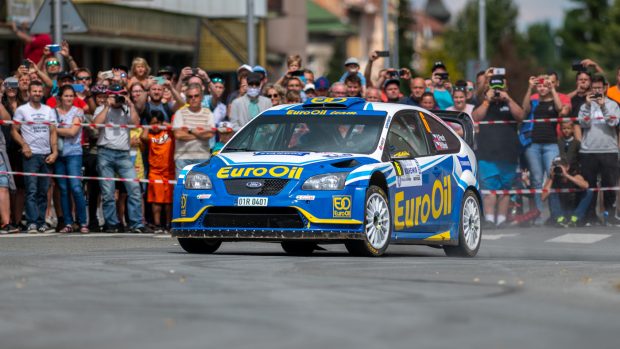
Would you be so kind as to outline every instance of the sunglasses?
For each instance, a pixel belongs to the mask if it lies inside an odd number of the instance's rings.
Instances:
[[[211,81],[215,83],[224,83],[223,79],[221,78],[212,78]]]
[[[200,96],[200,94],[195,94],[197,95],[187,95],[187,98],[190,99],[199,98]]]
[[[90,76],[87,76],[83,77],[77,77],[77,80],[83,81],[87,80],[91,80],[91,77]]]
[[[58,66],[60,65],[59,61],[49,61],[45,64],[48,66]]]
[[[277,98],[280,96],[277,94],[267,94],[266,96],[270,98]]]

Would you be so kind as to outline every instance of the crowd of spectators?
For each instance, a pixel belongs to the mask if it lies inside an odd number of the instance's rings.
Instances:
[[[362,74],[359,60],[353,57],[344,61],[342,77],[333,83],[305,68],[299,55],[288,56],[286,74],[274,78],[264,67],[243,65],[237,69],[235,86],[226,86],[224,76],[194,67],[161,67],[154,71],[145,59],[136,56],[129,66],[117,65],[95,72],[81,66],[72,58],[69,44],[65,41],[53,52],[53,45],[43,45],[38,55],[31,52],[14,74],[1,81],[0,118],[21,123],[3,126],[0,135],[0,171],[41,174],[42,176],[0,174],[0,233],[90,232],[94,231],[148,233],[165,232],[171,219],[172,187],[167,181],[175,179],[184,166],[207,161],[236,131],[263,111],[275,105],[302,102],[315,96],[360,97],[373,102],[399,103],[434,110],[460,111],[477,121],[509,121],[513,123],[481,124],[476,126],[480,189],[503,190],[521,186],[537,189],[579,189],[568,193],[547,193],[533,195],[529,211],[515,212],[514,207],[523,204],[509,195],[484,194],[485,225],[491,228],[526,222],[544,224],[541,218],[547,201],[551,212],[550,222],[557,225],[599,224],[595,186],[612,187],[618,183],[618,124],[620,93],[618,86],[609,87],[601,68],[591,60],[580,61],[574,90],[566,95],[559,92],[559,78],[554,72],[530,77],[528,90],[520,104],[510,93],[508,76],[502,68],[491,68],[479,73],[475,82],[460,80],[452,83],[446,66],[441,62],[434,63],[430,77],[415,77],[409,68],[384,68],[373,79],[373,65],[380,57],[374,50]],[[615,191],[605,191],[600,209],[608,224],[617,224]],[[82,123],[129,125],[173,126],[156,128],[85,127]],[[50,174],[126,179],[122,181],[50,178]],[[570,116],[575,121],[521,122],[530,119],[550,119]],[[411,94],[402,94],[406,83]],[[148,185],[134,179],[149,179]],[[620,87],[620,69],[617,78]]]

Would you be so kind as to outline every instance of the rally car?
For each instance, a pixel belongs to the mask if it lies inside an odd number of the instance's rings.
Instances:
[[[181,248],[190,253],[213,253],[225,241],[263,241],[280,242],[285,252],[295,255],[308,255],[317,249],[319,244],[343,243],[352,255],[381,256],[391,244],[420,244],[443,248],[448,256],[474,257],[480,247],[482,209],[478,183],[476,178],[477,162],[471,147],[473,143],[473,124],[466,114],[439,112],[434,114],[424,109],[400,104],[370,103],[360,98],[337,98],[321,97],[309,99],[306,103],[274,107],[256,117],[235,134],[218,155],[203,163],[185,167],[180,174],[174,192],[172,236],[177,237]],[[461,137],[445,121],[457,126]]]

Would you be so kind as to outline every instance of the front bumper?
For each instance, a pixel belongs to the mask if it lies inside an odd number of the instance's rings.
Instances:
[[[173,237],[184,238],[197,238],[214,239],[224,241],[273,241],[296,240],[329,241],[334,242],[350,240],[358,240],[363,239],[361,232],[354,232],[349,230],[321,231],[286,229],[288,230],[275,230],[261,229],[257,230],[245,229],[224,229],[220,230],[210,229],[177,229],[173,228],[171,233]]]

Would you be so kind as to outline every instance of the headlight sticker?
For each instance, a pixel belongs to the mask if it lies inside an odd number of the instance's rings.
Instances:
[[[338,195],[332,196],[333,202],[333,218],[350,218],[351,214],[352,200],[350,195]]]

